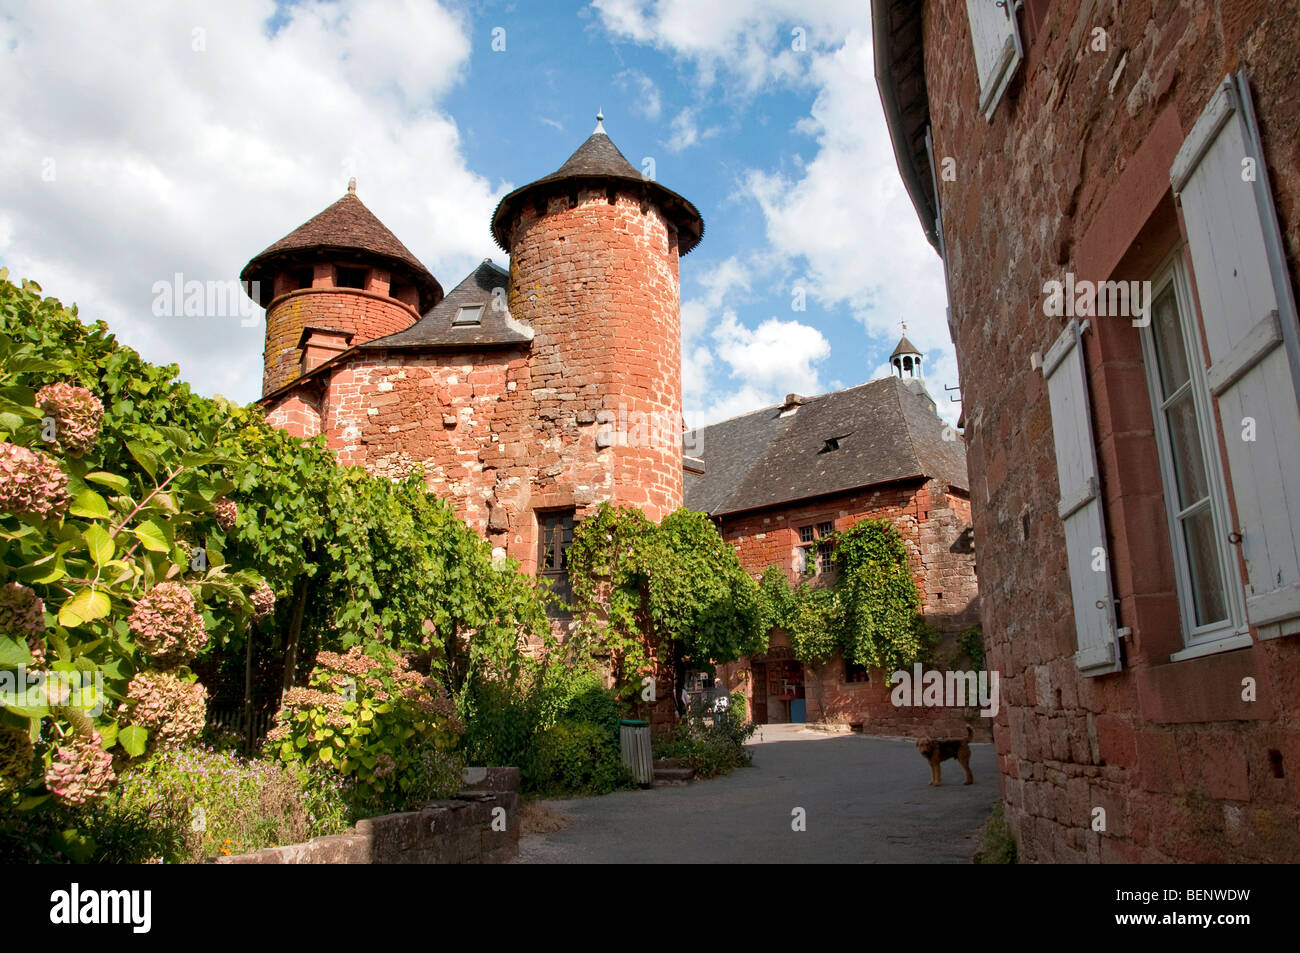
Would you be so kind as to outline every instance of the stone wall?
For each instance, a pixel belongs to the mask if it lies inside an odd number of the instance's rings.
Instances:
[[[418,810],[362,820],[349,832],[316,838],[306,843],[269,848],[246,854],[210,859],[216,864],[478,864],[507,862],[517,856],[520,827],[519,769],[515,768],[466,769],[470,786],[451,800],[430,802]]]
[[[887,519],[897,527],[909,552],[909,563],[922,598],[922,613],[945,637],[940,654],[951,654],[956,634],[978,621],[979,597],[970,532],[970,504],[964,493],[934,481],[915,481],[871,488],[720,518],[721,535],[733,546],[745,570],[758,577],[769,564],[781,567],[793,583],[799,581],[794,569],[800,542],[799,527],[831,522],[835,531],[844,531],[864,519]],[[838,652],[823,665],[803,665],[808,720],[851,725],[867,733],[911,736],[936,735],[959,736],[970,721],[980,741],[991,738],[985,719],[968,719],[969,712],[935,707],[894,707],[890,697],[889,673],[871,671],[867,682],[847,681],[843,657]],[[752,713],[754,690],[751,658],[719,668],[728,690],[743,689]],[[789,646],[783,632],[774,633],[773,647]]]
[[[1170,194],[1169,171],[1174,155],[1227,72],[1249,70],[1292,276],[1300,246],[1299,62],[1290,53],[1300,41],[1294,5],[1254,0],[1063,0],[1031,4],[1025,61],[989,122],[979,112],[969,25],[962,4],[925,3],[924,65],[937,163],[950,158],[955,178],[939,184],[967,438],[985,634],[992,665],[1003,673],[1004,714],[996,733],[1008,817],[1024,859],[1032,861],[1282,861],[1300,855],[1300,645],[1291,637],[1199,659],[1170,662],[1182,643],[1168,527],[1138,333],[1127,320],[1098,319],[1084,340],[1119,622],[1133,632],[1124,642],[1125,668],[1115,675],[1081,679],[1072,659],[1076,641],[1047,394],[1030,355],[1047,351],[1066,321],[1043,316],[1043,282],[1073,272],[1079,280],[1146,280],[1180,241],[1179,216]],[[1258,701],[1242,702],[1242,678],[1256,679]],[[1106,809],[1106,833],[1090,828],[1095,807]],[[1093,49],[1100,29],[1106,49]]]

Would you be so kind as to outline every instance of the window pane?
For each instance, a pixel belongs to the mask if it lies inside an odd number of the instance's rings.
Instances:
[[[1182,520],[1191,579],[1197,627],[1225,620],[1227,616],[1226,598],[1223,588],[1218,542],[1214,528],[1211,509],[1207,506]]]
[[[1163,398],[1167,398],[1187,382],[1189,372],[1173,285],[1168,285],[1156,298],[1153,306],[1152,329],[1158,363]]]
[[[1209,495],[1199,428],[1192,394],[1189,389],[1166,412],[1174,468],[1178,485],[1179,509],[1185,509]]]

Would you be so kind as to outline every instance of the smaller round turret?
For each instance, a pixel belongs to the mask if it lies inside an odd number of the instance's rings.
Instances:
[[[310,370],[305,357],[310,354],[324,355],[408,328],[443,298],[443,289],[429,271],[356,196],[356,180],[351,179],[345,196],[250,260],[239,276],[250,296],[267,311],[263,396],[271,394]],[[317,337],[322,346],[309,348]]]

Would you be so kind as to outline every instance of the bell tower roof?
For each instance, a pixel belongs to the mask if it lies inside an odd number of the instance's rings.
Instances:
[[[597,126],[587,140],[554,172],[511,192],[502,199],[493,214],[491,228],[494,239],[502,249],[509,251],[509,230],[515,213],[530,200],[541,200],[575,186],[635,184],[677,229],[679,255],[685,255],[700,242],[704,229],[702,217],[693,204],[677,193],[646,177],[631,164],[612,141],[603,127],[604,112],[597,114]]]

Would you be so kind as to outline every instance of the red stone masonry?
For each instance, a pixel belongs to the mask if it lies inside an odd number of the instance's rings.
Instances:
[[[927,620],[949,638],[978,621],[979,598],[974,568],[975,557],[969,546],[970,505],[964,494],[936,482],[919,480],[864,489],[720,518],[719,527],[724,539],[733,545],[744,569],[757,578],[769,564],[783,568],[791,582],[798,582],[794,567],[800,543],[799,527],[831,522],[836,531],[845,531],[865,519],[887,519],[898,529],[909,552],[909,563],[922,596],[922,612]],[[869,682],[846,682],[843,657],[838,652],[823,665],[804,665],[808,720],[854,725],[867,733],[916,736],[933,734],[959,737],[968,723],[962,710],[916,707],[895,708],[890,699],[889,672],[871,671]],[[720,669],[729,689],[743,689],[753,711],[753,682],[740,676],[752,663],[744,659]],[[986,720],[971,720],[979,740],[989,740],[991,733]],[[772,646],[789,645],[783,632],[774,634]]]
[[[600,188],[552,198],[544,215],[527,206],[511,228],[511,314],[535,331],[527,364],[518,370],[517,388],[504,398],[495,499],[509,523],[507,549],[527,564],[535,562],[534,510],[574,505],[581,516],[602,500],[638,506],[654,521],[682,505],[680,306],[676,234],[657,208],[620,191]],[[647,424],[638,433],[638,415]]]
[[[1173,158],[1227,72],[1248,69],[1292,281],[1300,271],[1300,62],[1300,24],[1293,5],[1256,0],[1142,0],[1120,3],[1032,2],[1025,35],[1026,58],[990,122],[979,113],[969,22],[962,4],[925,2],[924,65],[937,162],[952,158],[956,179],[939,183],[957,354],[960,362],[985,635],[992,665],[1003,673],[1004,714],[995,731],[1007,813],[1023,859],[1036,862],[1281,862],[1300,857],[1300,639],[1287,636],[1204,658],[1169,661],[1182,642],[1162,484],[1138,333],[1127,320],[1097,319],[1084,339],[1119,624],[1133,631],[1124,641],[1125,667],[1115,675],[1081,678],[1072,658],[1076,644],[1049,405],[1042,375],[1031,366],[1031,354],[1047,352],[1065,322],[1043,316],[1043,282],[1073,272],[1080,280],[1146,279],[1181,240],[1179,213],[1169,192]],[[1106,809],[1106,832],[1091,829],[1095,807]],[[1254,679],[1257,701],[1242,701],[1243,679]],[[1098,28],[1109,38],[1104,52],[1088,46]]]
[[[332,328],[352,333],[351,344],[356,345],[409,328],[419,317],[414,308],[387,295],[368,290],[332,287],[317,281],[312,287],[291,291],[276,298],[268,306],[263,393],[271,393],[300,376],[303,370],[303,353],[300,346],[303,329],[309,325]]]

